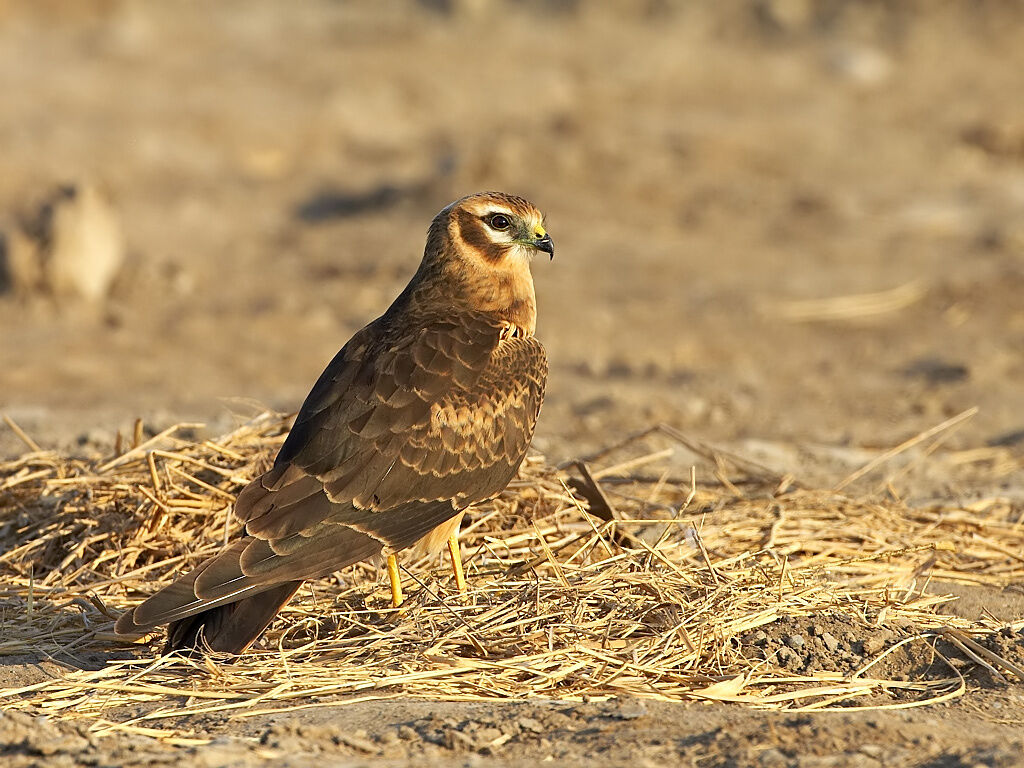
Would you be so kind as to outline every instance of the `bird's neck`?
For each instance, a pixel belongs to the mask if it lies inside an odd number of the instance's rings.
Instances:
[[[490,315],[499,321],[509,323],[517,327],[523,335],[532,336],[536,329],[536,299],[534,285],[528,263],[521,263],[508,269],[498,270],[494,269],[484,270],[467,269],[462,264],[458,270],[448,269],[436,273],[428,280],[414,279],[408,290],[408,308],[414,312],[427,311],[439,304],[438,300],[443,297],[445,303],[458,309]]]
[[[487,282],[480,288],[472,293],[472,304],[474,309],[488,313],[503,321],[514,325],[526,336],[534,335],[536,328],[536,301],[534,285],[528,266],[525,266],[521,273],[498,273],[498,280],[493,273],[487,276]]]

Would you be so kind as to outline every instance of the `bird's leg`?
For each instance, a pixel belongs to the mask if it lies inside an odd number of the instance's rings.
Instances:
[[[463,594],[466,590],[466,582],[462,565],[460,547],[458,539],[458,529],[449,536],[447,544],[452,564],[452,568],[456,584],[457,591]]]
[[[390,584],[392,599],[392,607],[397,608],[401,605],[404,599],[398,564],[395,555],[392,554],[387,556],[387,570]]]

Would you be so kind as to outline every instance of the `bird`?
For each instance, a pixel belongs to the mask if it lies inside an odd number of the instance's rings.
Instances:
[[[394,605],[402,601],[395,554],[415,544],[436,552],[448,541],[458,582],[462,578],[456,531],[467,508],[498,495],[516,474],[530,446],[544,395],[548,365],[544,346],[536,337],[537,306],[531,264],[537,253],[555,254],[541,211],[524,198],[501,192],[481,192],[464,197],[443,208],[430,223],[422,261],[407,286],[382,315],[355,333],[329,363],[308,394],[271,468],[244,487],[235,498],[233,516],[244,524],[243,534],[216,554],[120,616],[115,625],[117,635],[140,636],[168,624],[165,651],[199,649],[238,655],[255,642],[305,581],[320,578],[360,561],[386,557]]]

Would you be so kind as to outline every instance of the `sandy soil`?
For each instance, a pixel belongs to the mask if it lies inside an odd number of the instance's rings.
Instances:
[[[995,492],[1024,499],[1024,49],[1019,45],[1024,9],[1016,3],[751,1],[714,4],[527,2],[272,3],[47,2],[0,2],[0,203],[9,265],[16,218],[31,214],[57,183],[98,184],[112,201],[127,239],[128,258],[107,299],[92,303],[9,287],[0,300],[0,408],[41,444],[86,452],[107,447],[140,416],[152,432],[179,421],[204,420],[217,433],[251,400],[293,410],[343,340],[384,308],[415,268],[432,213],[460,194],[492,187],[524,194],[546,211],[558,258],[536,265],[541,334],[553,368],[536,446],[555,461],[588,453],[660,421],[799,475],[835,481],[852,465],[976,405],[980,410],[951,433],[933,470],[917,466],[894,481],[894,493],[954,498]],[[197,765],[304,764],[509,763],[561,762],[728,765],[1016,765],[1021,759],[1022,690],[976,677],[969,700],[924,711],[802,716],[693,705],[516,702],[505,705],[387,701],[261,721],[196,723],[219,738],[208,748],[168,747],[143,738],[102,739],[15,713],[0,714],[0,756],[15,766],[139,764],[187,760]],[[952,610],[992,612],[1008,621],[1024,618],[1020,588],[966,591]],[[3,686],[45,675],[45,659],[0,659]],[[750,651],[798,633],[824,653],[817,627],[780,627]],[[838,628],[831,628],[828,653],[857,653]],[[0,455],[25,449],[12,431],[2,431]]]

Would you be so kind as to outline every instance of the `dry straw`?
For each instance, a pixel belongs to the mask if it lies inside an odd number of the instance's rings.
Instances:
[[[90,461],[64,458],[29,442],[32,452],[0,466],[0,656],[55,660],[61,670],[44,682],[0,690],[0,706],[89,721],[94,732],[144,732],[178,743],[197,743],[182,716],[219,712],[242,718],[278,711],[397,696],[455,700],[576,699],[631,695],[667,700],[715,700],[786,709],[905,707],[954,698],[967,691],[961,663],[940,664],[952,652],[993,676],[1024,678],[1020,665],[993,650],[994,621],[969,622],[935,612],[944,599],[924,592],[929,579],[991,585],[1024,581],[1024,524],[1020,507],[1001,499],[918,508],[800,487],[764,468],[695,442],[666,427],[649,431],[562,471],[531,457],[507,492],[469,517],[462,534],[470,592],[454,595],[446,571],[433,562],[406,563],[410,599],[394,611],[376,567],[365,563],[305,587],[253,650],[238,660],[159,654],[159,636],[128,645],[111,634],[112,618],[217,549],[238,532],[228,513],[234,495],[247,480],[266,468],[283,439],[288,421],[265,413],[218,440],[193,440],[191,424],[166,430],[110,459]],[[889,643],[845,673],[810,663],[797,671],[749,640],[758,628],[770,631],[778,621],[839,622],[860,638],[884,631]],[[926,645],[935,663],[915,679],[887,679],[887,663],[914,645]],[[684,451],[701,469],[673,477]]]

